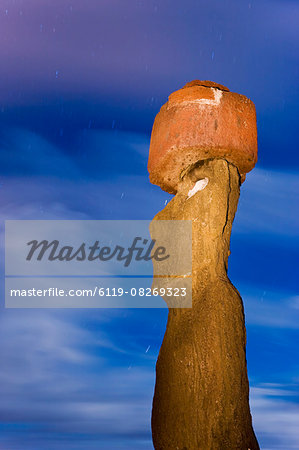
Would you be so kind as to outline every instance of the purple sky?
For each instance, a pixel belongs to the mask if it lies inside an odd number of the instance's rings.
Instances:
[[[0,225],[2,282],[3,278],[3,227],[5,219],[151,219],[171,197],[149,183],[146,169],[150,132],[155,115],[170,93],[195,78],[213,80],[250,97],[257,106],[259,151],[259,163],[242,186],[240,202],[233,229],[229,275],[243,296],[247,323],[248,359],[253,417],[256,431],[263,450],[299,450],[298,368],[299,306],[297,265],[298,235],[298,119],[299,2],[294,0],[142,0],[0,0]],[[166,312],[161,310],[79,311],[13,311],[0,308],[0,450],[54,450],[58,449],[147,450],[152,448],[150,436],[150,414],[154,380],[154,367],[166,323]]]
[[[1,101],[7,105],[23,104],[42,92],[49,97],[56,94],[86,96],[94,99],[111,98],[115,101],[126,98],[148,108],[151,97],[162,99],[185,82],[195,77],[213,79],[252,97],[263,112],[276,107],[295,106],[294,90],[298,73],[298,27],[299,11],[297,2],[288,0],[230,1],[187,1],[117,0],[102,1],[94,0],[42,0],[1,1],[0,18],[1,39],[0,56],[3,63],[1,69]]]
[[[1,1],[0,16],[0,57],[2,61],[0,75],[0,109],[3,121],[14,122],[34,122],[57,121],[57,116],[68,124],[70,119],[83,129],[90,123],[101,128],[110,128],[112,122],[124,130],[150,132],[154,116],[169,94],[194,78],[215,80],[238,92],[247,95],[256,103],[258,115],[260,148],[272,147],[272,153],[260,151],[261,165],[294,167],[294,144],[298,145],[295,121],[298,113],[298,29],[299,9],[297,1],[283,0],[242,1],[238,0],[194,1],[112,0],[69,0]],[[290,153],[281,157],[281,146],[290,146]],[[279,120],[279,127],[273,126]]]

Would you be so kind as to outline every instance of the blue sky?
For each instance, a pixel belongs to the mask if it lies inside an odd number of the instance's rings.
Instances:
[[[146,1],[108,0],[0,1],[0,57],[3,62],[0,74],[0,158],[1,246],[3,250],[3,225],[5,219],[151,219],[172,196],[149,183],[146,167],[151,127],[156,113],[172,91],[195,78],[217,81],[251,98],[257,104],[259,161],[242,186],[239,206],[233,228],[229,275],[244,299],[247,328],[247,353],[253,421],[262,449],[299,450],[298,352],[299,330],[299,306],[297,258],[298,246],[298,133],[295,121],[298,116],[298,2],[289,0],[233,1]],[[150,414],[154,383],[154,367],[165,329],[167,312],[163,310],[4,310],[3,287],[0,315],[0,354],[2,363],[0,374],[0,450],[109,449],[152,449],[150,434]],[[4,270],[1,258],[2,283]]]

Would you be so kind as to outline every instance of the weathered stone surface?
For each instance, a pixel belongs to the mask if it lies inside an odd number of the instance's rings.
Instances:
[[[156,116],[152,132],[148,165],[150,176],[150,181],[170,193],[176,193],[182,172],[190,165],[197,161],[212,158],[224,158],[236,166],[244,180],[246,173],[252,170],[257,160],[257,137],[255,105],[247,97],[231,92],[225,87],[212,82],[196,80],[187,84],[184,88],[174,92],[170,95],[168,101]]]
[[[156,450],[258,450],[259,447],[253,431],[249,405],[249,388],[247,375],[245,350],[246,339],[242,298],[227,277],[227,265],[229,253],[230,234],[239,196],[240,177],[236,167],[223,159],[213,159],[199,162],[189,169],[177,185],[177,194],[167,206],[155,216],[155,220],[192,220],[192,309],[169,309],[167,328],[156,366],[156,384],[153,404],[152,421],[153,444]]]
[[[183,89],[186,88],[194,86],[199,86],[212,87],[217,88],[223,91],[230,91],[228,88],[218,83],[212,81],[204,80],[194,80],[190,82],[189,82],[184,85]]]

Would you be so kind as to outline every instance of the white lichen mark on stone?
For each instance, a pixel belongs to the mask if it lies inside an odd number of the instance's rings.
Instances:
[[[190,190],[189,189],[188,195],[188,199],[195,195],[197,192],[203,190],[207,185],[209,181],[207,177],[204,178],[199,180],[195,183],[194,187]]]
[[[191,103],[197,103],[201,105],[217,106],[220,104],[223,93],[221,90],[215,88],[211,88],[211,91],[212,89],[214,95],[214,99],[207,99],[203,98],[191,101],[193,102]]]
[[[203,98],[188,100],[180,102],[174,102],[171,104],[168,103],[167,107],[167,111],[173,107],[186,106],[193,104],[197,104],[200,106],[216,106],[216,107],[220,105],[221,99],[223,95],[223,93],[220,89],[214,88],[209,88],[213,91],[214,99]]]

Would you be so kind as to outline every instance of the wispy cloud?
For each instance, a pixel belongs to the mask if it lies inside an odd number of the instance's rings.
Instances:
[[[260,233],[280,236],[284,235],[293,238],[299,236],[299,214],[298,210],[299,174],[295,172],[284,172],[255,168],[252,172],[248,174],[245,182],[242,186],[239,206],[235,221],[234,232],[241,233]]]
[[[0,443],[7,444],[6,448],[17,448],[61,448],[60,441],[66,441],[65,448],[73,448],[74,442],[78,441],[78,448],[84,448],[84,442],[89,439],[102,448],[117,447],[119,441],[127,442],[124,448],[130,448],[130,441],[142,439],[148,445],[143,448],[151,448],[149,430],[151,397],[154,379],[153,368],[110,365],[106,350],[110,351],[110,356],[117,349],[100,327],[93,331],[83,326],[78,316],[73,315],[71,321],[65,313],[6,311],[1,313],[0,342],[0,357],[4,364],[1,370],[0,381],[1,403],[0,408],[1,432]],[[53,435],[46,445],[42,444],[44,436]],[[31,440],[28,430],[34,431],[34,436]],[[111,444],[105,445],[107,439]]]
[[[294,296],[287,293],[270,291],[242,286],[240,289],[245,304],[246,322],[250,325],[257,325],[263,327],[268,327],[288,329],[299,329],[299,305],[298,296]]]
[[[271,385],[267,384],[251,388],[250,392],[251,396],[251,407],[253,415],[253,421],[255,430],[257,434],[260,445],[263,450],[291,450],[299,448],[299,436],[298,432],[299,422],[299,416],[298,395],[298,386]]]
[[[88,130],[78,134],[78,139],[81,143],[77,150],[70,156],[66,150],[48,142],[45,138],[22,129],[6,131],[2,140],[0,157],[1,165],[7,166],[7,176],[1,177],[2,207],[3,215],[7,218],[17,217],[28,218],[33,215],[37,218],[68,218],[109,217],[113,214],[119,218],[128,218],[127,210],[132,215],[137,210],[140,217],[152,218],[159,207],[163,207],[165,201],[172,197],[149,183],[146,166],[150,139],[142,134],[99,130]],[[234,225],[233,232],[243,235],[260,233],[266,235],[298,238],[299,216],[297,209],[299,182],[299,174],[295,172],[282,172],[257,168],[250,173],[242,186],[239,205]]]
[[[0,318],[0,356],[3,363],[0,381],[1,400],[0,417],[2,422],[0,443],[5,449],[30,450],[40,447],[44,450],[60,448],[63,440],[65,448],[92,448],[113,449],[152,448],[150,436],[150,414],[154,380],[154,364],[161,341],[165,324],[165,311],[88,311],[73,312],[2,311]],[[19,136],[12,137],[19,169],[10,166],[11,172],[1,179],[1,219],[150,219],[172,197],[149,183],[146,168],[148,138],[142,135],[108,132],[85,132],[85,152],[71,156],[63,149],[38,136],[22,131]],[[255,169],[243,185],[239,207],[233,232],[243,244],[249,238],[267,235],[272,245],[282,239],[293,247],[297,233],[297,217],[293,215],[298,174]],[[259,385],[252,390],[253,414],[258,435],[265,449],[295,449],[298,444],[295,433],[295,423],[298,417],[296,401],[286,387],[274,388]],[[268,329],[287,332],[298,329],[298,300],[294,293],[282,286],[278,291],[244,283],[240,288],[244,300],[250,340],[250,326],[258,326],[262,340]],[[133,160],[138,160],[143,172],[139,174],[130,169],[130,159],[124,165],[124,159],[114,160],[122,145]],[[31,167],[30,142],[40,149],[38,159]],[[111,176],[102,176],[101,151],[107,152],[104,168],[111,167]],[[245,270],[254,271],[242,253],[242,245],[238,245]],[[55,165],[46,166],[43,160],[48,161],[53,150],[55,157]],[[68,178],[62,179],[56,165],[68,172]],[[2,156],[6,165],[9,161],[9,149]],[[93,166],[91,177],[87,176],[90,162]],[[259,378],[267,379],[267,373],[259,373]],[[283,264],[287,271],[288,258]]]

